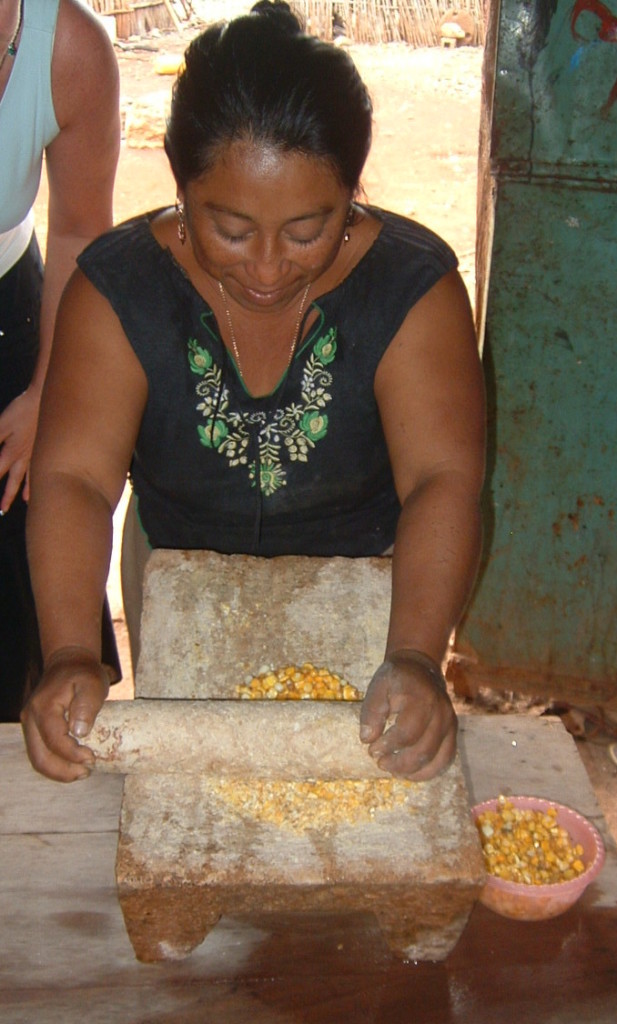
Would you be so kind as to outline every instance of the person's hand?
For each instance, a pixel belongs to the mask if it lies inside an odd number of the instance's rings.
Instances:
[[[68,647],[56,651],[48,661],[41,681],[22,712],[21,719],[28,755],[34,768],[55,781],[68,782],[86,778],[94,764],[94,757],[91,751],[78,743],[90,733],[97,715],[108,693],[109,687],[108,674],[94,654],[83,647]]]
[[[427,656],[412,650],[400,650],[389,655],[373,676],[363,701],[360,722],[360,740],[369,744],[369,752],[382,770],[417,781],[427,780],[445,770],[453,760],[456,750],[457,719],[448,695],[439,666]]]
[[[7,513],[25,479],[23,495],[25,501],[29,499],[28,471],[37,427],[40,395],[30,387],[13,400],[0,414],[0,480],[8,473],[6,485],[0,499],[0,512]]]

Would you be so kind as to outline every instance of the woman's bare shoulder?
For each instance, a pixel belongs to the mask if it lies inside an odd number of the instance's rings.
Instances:
[[[66,350],[74,344],[87,346],[92,354],[96,346],[97,339],[103,341],[108,351],[115,339],[123,345],[128,344],[120,322],[108,299],[102,294],[83,271],[78,268],[73,271],[64,290],[58,309],[54,345],[54,349],[61,347]]]
[[[57,118],[61,126],[79,110],[79,103],[100,101],[102,97],[108,97],[112,104],[117,102],[117,94],[119,87],[119,69],[112,43],[104,27],[94,13],[77,0],[60,0],[52,61],[52,86]]]

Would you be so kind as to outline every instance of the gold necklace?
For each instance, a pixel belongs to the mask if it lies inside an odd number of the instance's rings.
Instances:
[[[0,61],[0,71],[1,71],[7,57],[8,56],[15,57],[17,53],[17,49],[16,41],[19,35],[22,25],[24,0],[20,0],[18,19],[16,28]]]
[[[244,375],[242,370],[240,358],[230,311],[228,305],[226,293],[222,282],[218,280],[218,286],[225,312],[233,351],[240,378],[244,383]],[[296,319],[295,326],[288,357],[285,372],[289,369],[296,348],[303,314],[310,286],[310,281],[304,291]]]

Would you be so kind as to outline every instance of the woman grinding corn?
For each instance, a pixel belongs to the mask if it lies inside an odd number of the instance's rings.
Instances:
[[[138,217],[99,238],[83,254],[61,304],[33,462],[27,541],[45,661],[45,674],[21,717],[33,766],[53,778],[68,781],[87,776],[94,755],[73,737],[86,738],[109,687],[99,659],[100,612],[110,557],[113,512],[130,471],[136,509],[133,533],[143,548],[205,549],[253,555],[373,556],[392,551],[393,587],[385,660],[375,673],[363,702],[360,738],[384,770],[418,780],[432,777],[450,764],[456,749],[456,720],[439,667],[474,580],[481,541],[479,498],[484,472],[484,385],[468,300],[451,249],[424,226],[358,201],[360,176],[370,147],[372,113],[369,95],[345,51],[304,34],[286,4],[263,2],[248,15],[208,29],[191,43],[174,92],[165,145],[177,185],[177,206]],[[137,549],[128,560],[138,577],[143,557]]]

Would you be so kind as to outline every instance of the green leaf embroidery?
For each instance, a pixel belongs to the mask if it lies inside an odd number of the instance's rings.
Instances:
[[[200,377],[194,389],[199,400],[195,408],[203,420],[196,428],[200,443],[226,457],[230,467],[246,466],[251,487],[259,486],[265,498],[287,484],[284,457],[290,462],[308,462],[309,453],[328,433],[328,416],[322,411],[333,400],[329,390],[333,379],[331,371],[326,368],[335,360],[337,351],[336,328],[331,328],[315,342],[304,366],[300,389],[301,400],[271,412],[268,418],[265,412],[243,413],[229,409],[230,391],[223,385],[221,369],[215,364],[210,352],[193,338],[188,341],[188,360],[191,371]],[[251,433],[256,433],[259,452],[259,482],[255,460],[247,462]]]

